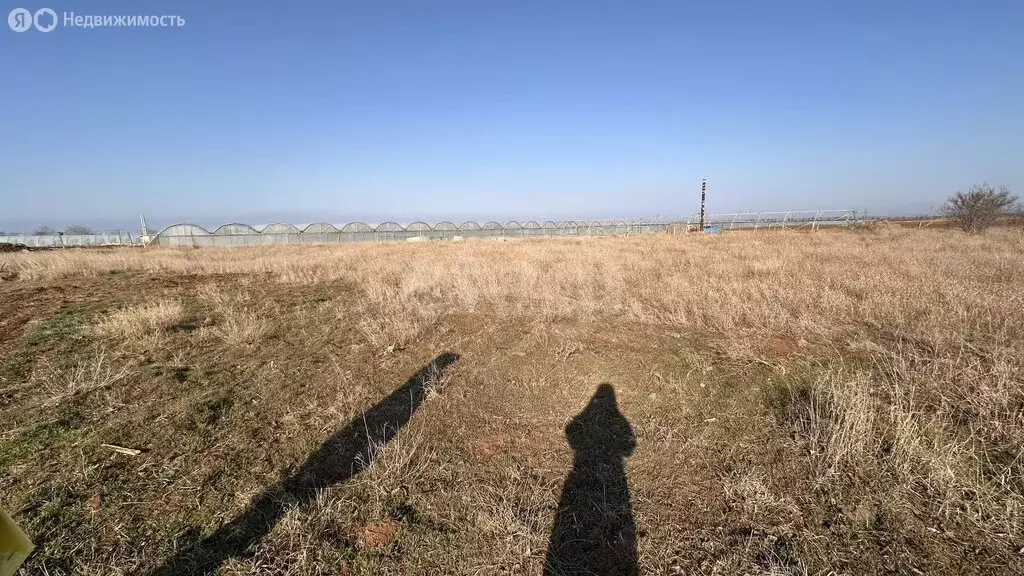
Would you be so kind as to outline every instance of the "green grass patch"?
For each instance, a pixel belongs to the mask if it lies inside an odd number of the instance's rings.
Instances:
[[[54,419],[36,423],[23,429],[18,433],[12,439],[0,442],[0,468],[4,468],[16,462],[23,462],[34,454],[53,449],[57,446],[74,442],[83,435],[84,429],[79,419],[73,414],[66,414]]]
[[[83,343],[86,338],[84,328],[88,324],[85,312],[75,306],[65,305],[48,318],[28,330],[22,337],[21,345],[9,356],[0,362],[0,390],[26,379],[36,358],[49,351],[55,350],[59,352],[55,359],[63,364],[72,362],[76,356],[76,351],[83,348]]]

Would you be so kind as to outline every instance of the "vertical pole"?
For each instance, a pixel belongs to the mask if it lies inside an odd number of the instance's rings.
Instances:
[[[700,210],[699,231],[703,232],[705,224],[705,214],[706,192],[706,179],[701,179],[701,197]]]

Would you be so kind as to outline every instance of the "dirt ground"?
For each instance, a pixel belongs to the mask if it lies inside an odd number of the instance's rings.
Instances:
[[[500,260],[483,241],[443,246],[367,246],[355,255],[307,246],[295,253],[312,261],[300,270],[281,248],[270,266],[253,269],[216,262],[266,258],[247,249],[84,254],[65,262],[59,253],[20,255],[8,263],[20,274],[0,283],[0,502],[38,543],[23,574],[1024,574],[1024,536],[1019,529],[1021,392],[1020,301],[1024,241],[1012,234],[975,241],[949,231],[900,231],[891,236],[824,235],[807,249],[807,235],[784,234],[757,249],[782,263],[775,269],[722,269],[734,283],[706,291],[682,321],[655,293],[684,289],[645,274],[644,255],[674,249],[681,274],[710,274],[686,265],[688,257],[744,259],[750,234],[727,240],[705,238],[548,240],[503,246]],[[962,386],[972,373],[999,374],[1000,402],[990,415],[968,407],[938,431],[947,406],[917,386],[904,402],[888,385],[900,369],[909,383],[927,380],[927,367],[950,358],[956,345],[978,363],[946,367]],[[847,278],[837,271],[848,263],[821,264],[815,283],[860,304],[827,300],[794,306],[782,288],[806,261],[845,244],[891,255]],[[933,277],[908,272],[904,261],[946,257],[987,258],[988,278],[936,269],[935,302],[965,289],[976,301],[965,308],[911,308]],[[499,279],[533,273],[563,286],[557,294],[509,296]],[[614,278],[619,265],[642,277],[645,292],[614,292],[619,309],[601,299],[619,289],[593,279]],[[996,476],[974,460],[934,458],[969,444],[972,454],[1009,454]],[[913,459],[894,415],[910,405],[917,441]],[[864,383],[870,411],[829,383]],[[437,278],[410,264],[434,257],[439,249],[461,268],[438,262]],[[945,332],[941,326],[984,308],[992,318]],[[826,305],[834,316],[827,330],[802,318]],[[380,294],[364,278],[373,276],[403,289]],[[507,266],[493,277],[470,276],[472,267]],[[340,260],[338,275],[325,277],[320,257]],[[735,312],[755,295],[763,317]],[[884,317],[868,310],[874,297],[890,301]],[[733,315],[727,323],[698,315],[712,308]],[[183,261],[207,263],[189,272],[176,268]],[[792,314],[786,325],[774,324],[774,314]],[[109,446],[139,450],[131,456]]]

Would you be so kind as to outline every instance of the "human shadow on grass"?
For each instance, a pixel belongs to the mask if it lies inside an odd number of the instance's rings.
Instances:
[[[317,490],[345,482],[371,463],[380,446],[389,442],[406,423],[425,398],[429,386],[440,377],[442,371],[459,358],[457,354],[445,353],[438,356],[385,398],[355,418],[328,438],[295,473],[278,483],[261,491],[238,516],[198,543],[179,552],[154,571],[153,576],[212,574],[228,559],[242,556],[269,533],[292,505],[305,505],[315,498]]]
[[[632,576],[637,574],[636,527],[630,503],[629,489],[625,473],[624,458],[632,454],[636,443],[632,427],[619,411],[613,386],[606,383],[600,385],[588,404],[566,427],[566,437],[574,452],[573,467],[565,482],[549,542],[544,571],[544,576]]]

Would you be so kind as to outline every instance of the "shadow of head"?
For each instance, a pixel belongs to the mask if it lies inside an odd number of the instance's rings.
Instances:
[[[619,410],[613,386],[604,382],[598,388],[587,405],[566,427],[566,436],[570,445],[577,455],[597,456],[620,458],[631,455],[635,447],[635,437],[631,426]]]

